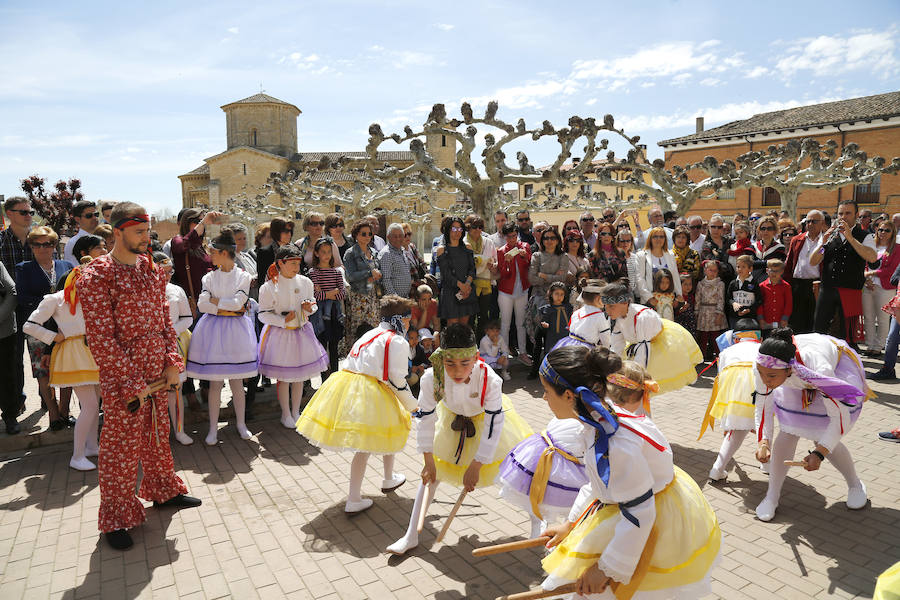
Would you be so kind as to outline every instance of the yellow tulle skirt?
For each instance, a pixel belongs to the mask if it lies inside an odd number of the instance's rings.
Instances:
[[[695,366],[703,361],[702,353],[693,336],[683,327],[675,322],[662,319],[663,329],[649,342],[650,350],[647,370],[652,378],[658,383],[660,388],[659,393],[663,393],[680,389],[695,382],[697,378]],[[642,350],[637,350],[637,359],[643,359]],[[635,344],[628,344],[630,349]]]
[[[51,352],[49,384],[54,388],[73,387],[83,385],[92,385],[99,384],[99,378],[98,367],[86,343],[84,334],[67,338],[60,342],[55,344]]]
[[[676,466],[674,479],[665,489],[655,495],[656,519],[640,560],[629,584],[613,590],[618,598],[631,597],[624,592],[636,593],[698,586],[708,578],[719,554],[721,539],[719,524],[713,510],[692,478]],[[617,505],[606,505],[581,520],[563,541],[542,562],[542,566],[553,581],[554,588],[566,582],[576,581],[586,569],[597,562],[612,539],[618,526],[624,518]]]
[[[341,370],[329,376],[313,396],[297,421],[296,430],[316,446],[337,450],[347,450],[380,454],[392,454],[401,451],[406,444],[411,426],[411,414],[401,405],[399,400],[387,384],[373,377],[345,370]]]
[[[445,403],[439,402],[436,409],[437,415],[433,455],[435,460],[437,479],[442,482],[447,482],[462,488],[463,475],[477,452],[482,436],[487,435],[490,425],[491,415],[483,413],[472,418],[475,429],[475,436],[465,439],[460,457],[457,462],[456,455],[460,440],[460,433],[451,429],[451,424],[456,415],[446,408]],[[507,395],[502,396],[502,406],[504,419],[499,441],[491,461],[482,466],[477,487],[486,487],[492,485],[498,474],[502,461],[512,448],[532,434],[534,430],[516,413]]]
[[[900,600],[900,562],[897,562],[881,574],[877,579],[873,600]]]
[[[750,362],[739,362],[730,365],[721,371],[716,377],[705,417],[701,426],[700,438],[708,427],[718,426],[722,431],[738,430],[749,431],[755,429],[755,408],[752,395],[755,389],[754,365]]]

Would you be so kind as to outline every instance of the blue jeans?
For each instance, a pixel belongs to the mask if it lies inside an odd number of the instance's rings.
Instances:
[[[900,325],[896,319],[892,317],[891,323],[886,345],[884,360],[884,364],[881,370],[893,372],[897,361],[898,351],[900,347]]]

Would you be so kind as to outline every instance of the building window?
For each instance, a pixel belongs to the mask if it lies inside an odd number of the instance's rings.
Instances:
[[[880,201],[880,174],[870,183],[866,184],[855,185],[853,199],[858,204],[878,204]]]
[[[770,187],[763,188],[762,202],[762,206],[781,206],[781,202],[780,195],[775,189]]]
[[[257,130],[252,128],[251,133],[251,146],[257,146],[258,144],[257,134]]]
[[[735,199],[735,190],[732,188],[720,188],[717,193],[717,199]]]
[[[527,196],[531,196],[533,192],[533,184],[528,184],[524,185],[524,194],[527,198]]]
[[[243,163],[242,165],[243,175],[247,176],[247,168],[246,163]]]
[[[441,145],[442,147],[446,147],[447,144],[446,139],[446,135],[443,135],[442,133],[442,138]]]
[[[592,193],[592,184],[582,184],[580,187],[582,193],[588,194]]]

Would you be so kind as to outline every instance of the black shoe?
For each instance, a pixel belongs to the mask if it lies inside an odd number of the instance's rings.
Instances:
[[[867,375],[867,378],[873,380],[877,381],[894,380],[896,379],[895,371],[893,370],[888,371],[884,370],[880,370],[875,373]]]
[[[72,415],[69,415],[65,417],[61,417],[61,421],[62,420],[65,422],[65,426],[69,428],[74,428],[76,423],[76,418],[71,416]]]
[[[164,502],[160,502],[154,501],[154,508],[187,508],[200,506],[203,502],[198,498],[193,497],[183,494],[179,494]]]
[[[119,529],[114,531],[105,533],[106,540],[111,547],[117,550],[125,550],[129,548],[133,545],[133,541],[129,533],[124,529]]]
[[[53,431],[59,431],[65,428],[67,424],[67,420],[60,418],[51,422],[49,428]]]
[[[20,433],[21,430],[19,425],[15,419],[5,421],[6,431],[7,435],[14,435]]]

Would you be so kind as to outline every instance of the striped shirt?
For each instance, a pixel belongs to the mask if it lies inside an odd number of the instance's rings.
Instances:
[[[317,301],[325,301],[327,292],[336,289],[340,290],[334,300],[343,300],[346,296],[342,274],[338,269],[334,268],[318,269],[320,268],[313,268],[308,273],[309,278],[311,279],[315,287],[314,296]]]

